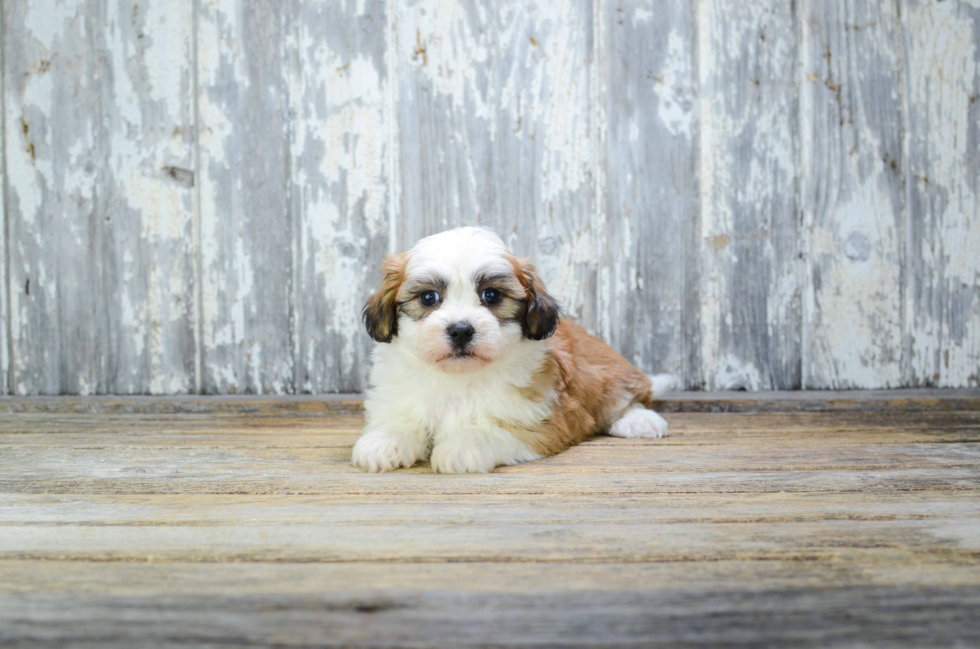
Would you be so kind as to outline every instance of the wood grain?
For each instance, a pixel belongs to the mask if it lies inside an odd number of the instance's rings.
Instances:
[[[584,0],[557,3],[505,4],[498,7],[467,0],[427,0],[419,3],[397,2],[398,110],[402,217],[397,225],[397,246],[401,250],[411,247],[419,238],[458,225],[483,223],[495,229],[518,256],[532,255],[548,287],[569,315],[592,328],[596,317],[596,155],[594,148],[597,127],[592,82],[595,52],[592,3]]]
[[[725,643],[737,638],[775,645],[805,641],[809,644],[854,644],[895,645],[968,644],[977,631],[975,567],[943,572],[927,565],[917,573],[926,584],[911,584],[886,566],[869,566],[863,574],[846,564],[829,570],[826,565],[731,562],[699,564],[613,565],[468,564],[428,565],[429,579],[418,580],[416,567],[385,564],[334,565],[148,564],[117,565],[109,572],[100,564],[62,563],[58,572],[46,570],[44,562],[2,563],[0,568],[13,584],[39,583],[42,592],[34,596],[3,595],[4,643],[13,646],[55,646],[60,642],[90,647],[114,637],[131,646],[182,646],[226,642],[250,646],[484,645],[491,636],[496,646],[543,644],[570,646],[607,646],[614,641],[630,645],[684,646]],[[170,598],[157,595],[161,583],[179,590]],[[364,583],[384,585],[383,591],[362,591]],[[938,602],[943,606],[927,615],[925,608]],[[119,614],[106,619],[99,611],[116,610]],[[207,615],[226,621],[215,626]],[[448,584],[458,590],[442,592]],[[610,585],[630,587],[622,592]]]
[[[806,231],[808,271],[806,296],[804,385],[811,388],[895,387],[904,384],[902,289],[905,204],[902,104],[898,100],[903,83],[904,65],[900,11],[897,3],[879,2],[846,3],[817,1],[801,3],[803,44],[801,115],[806,116],[802,136],[803,220]]]
[[[533,255],[547,284],[573,318],[604,337],[646,372],[677,372],[688,389],[980,387],[980,243],[977,232],[980,11],[971,0],[808,0],[797,4],[583,0],[489,5],[471,0],[371,0],[355,3],[202,0],[196,3],[2,0],[2,225],[0,237],[0,394],[294,394],[365,390],[371,344],[359,323],[359,308],[376,283],[382,256],[443,228],[481,222],[497,230],[518,255]]]
[[[101,518],[91,523],[25,521],[0,525],[0,560],[205,563],[239,562],[266,563],[458,563],[637,563],[735,561],[833,561],[841,557],[861,562],[913,560],[975,564],[980,554],[980,530],[975,523],[980,512],[974,504],[945,505],[942,513],[858,514],[842,509],[827,514],[772,513],[762,506],[715,513],[699,504],[697,517],[684,516],[679,509],[653,514],[649,505],[640,511],[620,510],[615,496],[609,494],[602,503],[571,502],[566,509],[484,502],[427,503],[401,508],[393,503],[352,505],[318,503],[305,507],[293,501],[225,512],[200,497],[177,508],[140,503],[138,508],[159,511],[160,519],[127,520],[122,507],[100,507],[92,514]],[[182,520],[167,512],[185,510],[189,505],[216,518]],[[18,518],[38,506],[29,502],[9,513]],[[959,547],[951,549],[942,543],[943,535],[956,537]],[[65,511],[48,500],[45,509]],[[599,513],[612,507],[617,510],[613,517]],[[65,537],[73,539],[67,549]]]
[[[567,646],[721,643],[888,646],[944,643],[968,645],[980,630],[975,613],[980,597],[980,409],[919,408],[896,392],[878,399],[892,406],[868,410],[828,406],[820,412],[668,413],[672,436],[656,440],[597,438],[552,458],[476,476],[435,475],[425,465],[388,474],[364,474],[349,465],[350,449],[363,423],[363,414],[310,407],[311,399],[250,402],[228,398],[229,407],[196,412],[176,407],[144,412],[135,407],[89,412],[50,409],[50,400],[23,400],[0,419],[0,641],[6,646],[127,646],[288,645]]]
[[[798,220],[797,105],[794,64],[798,57],[795,5],[778,2],[741,2],[714,0],[698,3],[701,141],[700,168],[701,230],[698,245],[700,264],[700,318],[702,370],[708,389],[792,389],[800,387],[800,340],[801,314],[798,257],[801,240]]]
[[[10,317],[8,304],[10,287],[7,278],[9,270],[10,256],[7,235],[8,227],[5,195],[6,181],[6,155],[4,143],[6,139],[4,133],[6,126],[4,117],[5,112],[4,87],[4,48],[0,44],[0,396],[8,394],[9,364],[9,343]],[[3,34],[3,16],[2,5],[0,5],[0,34]]]
[[[980,183],[975,168],[980,147],[980,73],[980,10],[974,2],[944,2],[909,0],[904,16],[908,87],[907,98],[908,195],[909,217],[906,276],[908,383],[912,385],[980,385],[980,344],[977,332],[980,328],[980,234],[976,223],[980,212]]]
[[[90,254],[104,255],[107,227],[95,202],[106,199],[96,192],[103,169],[99,92],[79,92],[80,86],[99,88],[102,81],[94,46],[86,37],[100,18],[96,2],[67,7],[53,2],[33,5],[9,2],[3,3],[5,156],[7,167],[6,214],[11,258],[9,284],[12,348],[11,389],[12,393],[105,392],[107,376],[101,370],[108,331],[106,315],[99,307],[103,294],[100,267],[86,262]]]
[[[695,14],[693,4],[653,1],[603,4],[608,69],[599,76],[605,86],[606,136],[605,170],[606,202],[599,290],[601,335],[634,364],[649,372],[669,372],[683,378],[688,389],[702,386],[699,338],[698,260],[694,252],[699,230],[697,175],[698,157],[698,111],[695,57]]]
[[[351,4],[296,2],[291,3],[288,48],[290,159],[290,200],[296,221],[294,307],[295,388],[296,392],[357,391],[365,387],[372,343],[360,323],[360,309],[380,279],[378,262],[388,250],[392,200],[390,186],[390,116],[385,111],[388,92],[387,55],[388,7],[381,1]]]
[[[180,393],[193,389],[193,249],[190,238],[193,209],[192,15],[183,9],[164,12],[156,5],[84,3],[20,3],[4,2],[5,129],[9,195],[6,202],[11,255],[9,283],[12,345],[11,391],[19,393]]]
[[[194,114],[193,13],[187,4],[176,7],[133,1],[105,4],[105,47],[99,53],[107,80],[101,101],[106,176],[103,182],[109,200],[101,215],[111,227],[111,255],[99,259],[107,287],[108,346],[105,352],[106,393],[186,394],[195,387],[194,344],[194,259],[195,170],[194,149],[197,127]]]
[[[7,578],[0,608],[2,638],[8,646],[196,646],[225,643],[253,646],[487,646],[525,646],[529,644],[572,646],[646,645],[679,646],[723,644],[735,638],[759,644],[861,645],[873,646],[970,644],[978,629],[973,611],[978,601],[975,566],[946,567],[922,563],[913,580],[892,565],[816,564],[805,562],[728,562],[640,564],[428,564],[426,579],[418,579],[418,566],[391,564],[114,564],[109,571],[105,565],[80,562],[45,562],[0,562],[0,570]],[[159,595],[162,585],[174,595]],[[27,584],[37,592],[24,595]]]
[[[296,216],[290,208],[289,196],[288,95],[285,48],[289,12],[282,11],[281,3],[256,0],[204,0],[198,3],[198,109],[200,122],[201,214],[201,390],[211,393],[295,392],[294,307],[293,296]]]

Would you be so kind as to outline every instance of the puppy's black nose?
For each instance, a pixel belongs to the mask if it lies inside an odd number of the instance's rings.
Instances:
[[[472,325],[467,322],[458,322],[448,326],[447,333],[452,341],[455,348],[462,349],[472,340],[475,331]]]

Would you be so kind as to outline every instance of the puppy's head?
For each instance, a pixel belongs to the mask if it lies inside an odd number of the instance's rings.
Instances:
[[[482,228],[465,227],[424,238],[410,252],[389,256],[383,264],[382,284],[365,305],[363,315],[368,332],[378,342],[391,343],[395,338],[421,359],[447,372],[462,373],[481,369],[502,357],[523,339],[541,340],[553,335],[559,321],[559,306],[548,293],[533,266],[514,257],[495,234]]]

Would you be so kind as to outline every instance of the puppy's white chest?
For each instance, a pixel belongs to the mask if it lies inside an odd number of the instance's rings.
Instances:
[[[421,363],[410,354],[402,353],[397,344],[377,350],[371,381],[375,386],[368,398],[369,420],[399,420],[424,430],[432,437],[443,437],[464,429],[499,426],[502,421],[526,427],[538,426],[550,413],[553,398],[529,400],[524,393],[544,360],[546,351],[542,343],[526,344],[510,356],[499,361],[486,371],[462,374],[452,374],[438,371]]]
[[[434,392],[427,395],[426,403],[431,404],[431,408],[426,409],[424,425],[435,434],[449,433],[456,429],[487,424],[497,420],[510,419],[514,412],[521,410],[520,404],[521,398],[517,388],[508,384],[488,382],[483,384],[449,379],[441,383]]]

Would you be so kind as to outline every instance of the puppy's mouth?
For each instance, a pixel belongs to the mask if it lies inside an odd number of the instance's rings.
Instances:
[[[481,361],[485,363],[490,363],[491,359],[485,357],[471,350],[455,350],[435,362],[440,363],[456,360],[469,360],[473,359]]]

